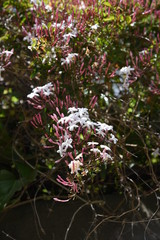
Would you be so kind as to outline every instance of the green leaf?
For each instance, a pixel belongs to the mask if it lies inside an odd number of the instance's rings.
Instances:
[[[109,2],[104,0],[103,2],[102,0],[102,4],[103,4],[108,7],[111,7],[112,6]]]
[[[129,25],[130,24],[132,20],[131,16],[126,16],[126,21]]]
[[[32,168],[24,162],[16,162],[15,165],[20,175],[22,183],[24,184],[22,185],[25,185],[35,180],[36,174],[37,174],[36,170]]]
[[[111,15],[108,17],[103,19],[104,22],[113,21],[114,20],[114,16],[112,15]]]
[[[22,182],[16,178],[14,174],[7,170],[0,170],[0,209],[1,211],[4,207],[6,203],[7,204],[11,198],[12,198],[16,191],[20,191],[22,187]]]
[[[108,7],[111,7],[111,4],[108,2],[104,2],[104,5]]]
[[[18,103],[19,99],[17,97],[13,96],[12,95],[11,100],[14,104]]]

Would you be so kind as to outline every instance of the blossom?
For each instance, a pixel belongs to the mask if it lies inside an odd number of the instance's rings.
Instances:
[[[107,151],[111,151],[111,150],[108,146],[104,145],[101,145],[99,146]]]
[[[63,57],[61,60],[61,65],[68,64],[69,64],[74,60],[77,55],[78,57],[78,54],[76,53],[72,53],[68,54],[68,56],[64,59]]]
[[[13,50],[14,52],[13,48],[11,51],[7,50],[2,51],[2,53],[0,55],[1,55],[5,54],[6,56],[6,58],[10,58],[11,56],[12,54],[13,56]]]
[[[81,3],[79,7],[80,10],[83,9],[87,8],[86,7],[83,1],[81,1]]]
[[[82,163],[78,160],[74,160],[70,162],[69,165],[68,165],[71,170],[71,174],[77,173],[75,174],[77,174],[80,169],[80,165],[81,166],[84,164]]]
[[[38,97],[40,93],[43,93],[43,95],[48,96],[52,94],[53,94],[53,85],[50,81],[50,83],[45,84],[47,85],[37,87],[33,89],[31,93],[26,96],[29,98],[31,98]]]
[[[69,38],[67,37],[73,38],[77,37],[77,29],[75,28],[72,30],[73,31],[63,35],[64,40],[67,40]]]
[[[47,12],[51,12],[52,11],[52,7],[51,6],[47,4],[46,6],[45,4],[45,10],[46,8]]]
[[[72,113],[77,112],[77,108],[75,107],[71,107],[69,108],[68,109],[68,113]]]
[[[92,25],[91,28],[93,30],[97,30],[99,26],[98,24],[94,24],[96,25]]]
[[[109,154],[104,151],[101,153],[101,156],[103,160],[103,161],[107,161],[109,159],[113,160],[111,159],[113,159]]]
[[[108,140],[113,141],[114,144],[116,144],[118,140],[119,139],[115,138],[116,137],[112,134],[110,134],[110,139]]]
[[[72,141],[72,137],[71,139],[68,134],[65,132],[64,139],[64,141],[63,142],[59,144],[59,150],[56,152],[59,153],[62,158],[65,154],[66,154],[67,150],[69,147],[72,148],[73,148],[72,145],[71,146],[73,139]]]
[[[90,147],[90,145],[98,145],[100,143],[96,142],[89,142],[87,143]]]
[[[90,129],[91,128],[89,127],[94,125],[92,121],[89,118],[88,109],[86,108],[77,108],[73,107],[68,109],[68,113],[71,113],[67,116],[62,118],[57,122],[59,123],[63,123],[61,124],[68,123],[69,127],[68,125],[68,130],[72,131],[76,128],[80,126],[79,125],[84,128],[86,127]]]
[[[29,32],[27,32],[27,34],[23,39],[23,41],[28,41],[26,42],[32,43],[32,39],[33,37],[31,33]]]
[[[75,159],[77,160],[78,159],[83,158],[83,154],[81,153],[77,155]]]
[[[109,103],[109,99],[105,94],[101,94],[100,97],[102,100],[103,98],[107,106]]]
[[[106,130],[107,131],[113,130],[113,126],[109,125],[105,123],[98,122],[96,125],[97,126],[96,130],[97,134],[102,136],[103,138],[106,134]]]
[[[126,76],[130,75],[131,71],[135,70],[133,69],[135,68],[131,68],[129,65],[128,67],[126,66],[124,67],[122,67],[118,72],[117,70],[118,75],[123,76],[124,75],[128,75]]]
[[[94,154],[101,153],[101,151],[97,148],[93,148],[89,151],[96,153]]]
[[[156,148],[152,153],[152,155],[156,158],[158,156],[160,156],[160,149],[158,148]]]
[[[1,72],[5,70],[1,65],[0,67],[0,81],[3,81],[5,79],[1,76]]]
[[[126,66],[124,67],[123,67],[118,71],[116,71],[117,75],[118,75],[122,78],[124,82],[123,87],[127,89],[128,89],[129,83],[127,83],[129,76],[134,69],[135,68],[131,68],[129,65],[128,67]]]

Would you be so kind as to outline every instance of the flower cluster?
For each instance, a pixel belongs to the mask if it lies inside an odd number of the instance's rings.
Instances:
[[[51,114],[46,112],[47,116],[49,117],[47,126],[45,126],[40,113],[35,115],[32,121],[32,125],[37,128],[40,127],[47,130],[48,128],[52,129],[51,135],[44,131],[44,136],[47,143],[43,146],[47,149],[53,148],[55,156],[56,154],[55,164],[63,163],[65,165],[66,181],[59,176],[57,179],[58,182],[69,187],[72,194],[80,193],[85,186],[85,182],[90,179],[92,175],[100,171],[100,166],[109,164],[114,162],[114,158],[112,148],[117,142],[117,139],[113,133],[113,126],[97,121],[92,121],[90,117],[88,108],[79,108],[74,102],[70,101],[66,98],[67,101],[61,101],[56,96],[55,91],[57,87],[53,87],[52,82],[47,84],[33,89],[31,94],[28,95],[29,101],[35,108],[38,108],[35,102],[41,103],[42,99],[49,102],[53,113]],[[92,106],[95,104],[96,96],[90,101]],[[67,110],[66,114],[63,113]]]
[[[40,86],[33,89],[32,92],[33,93],[28,94],[27,97],[31,99],[35,97],[39,97],[40,94],[46,96],[51,96],[49,95],[53,94],[53,85],[52,83],[48,83],[43,86]]]
[[[11,51],[7,50],[4,50],[0,52],[0,81],[3,81],[3,77],[1,75],[2,72],[6,70],[4,69],[11,64],[10,59],[13,54],[14,50],[12,49]]]
[[[66,116],[62,113],[60,119],[54,115],[54,120],[57,122],[53,124],[54,131],[56,132],[52,134],[57,137],[53,140],[53,136],[47,137],[49,142],[54,146],[58,146],[57,153],[61,156],[56,162],[58,163],[64,161],[68,168],[67,175],[68,175],[67,179],[69,179],[72,184],[67,186],[71,186],[71,191],[80,192],[84,186],[86,177],[89,179],[92,174],[97,172],[99,168],[99,165],[106,165],[114,162],[112,150],[112,146],[117,143],[117,139],[113,133],[113,126],[109,125],[105,123],[97,122],[92,121],[89,116],[88,108],[80,108],[73,106],[75,107],[69,107]],[[53,119],[53,116],[50,117]],[[61,183],[63,184],[63,180]]]

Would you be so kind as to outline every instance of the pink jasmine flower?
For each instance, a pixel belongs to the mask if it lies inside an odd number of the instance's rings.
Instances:
[[[75,174],[77,174],[80,169],[80,165],[81,166],[84,164],[82,163],[78,160],[74,160],[72,161],[71,161],[69,165],[68,165],[71,170],[71,174],[77,173]]]

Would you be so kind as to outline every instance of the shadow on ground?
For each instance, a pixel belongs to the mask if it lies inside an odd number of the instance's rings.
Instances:
[[[0,217],[0,240],[67,240],[138,240],[160,240],[160,220],[156,220],[160,214],[157,205],[156,199],[152,196],[144,200],[143,204],[141,206],[141,210],[139,209],[128,214],[127,213],[122,217],[113,217],[108,215],[107,211],[114,211],[114,210],[122,200],[122,196],[115,194],[105,196],[106,205],[108,210],[105,212],[106,218],[99,216],[95,219],[94,211],[90,205],[81,206],[84,204],[77,200],[66,203],[60,203],[52,201],[37,201],[14,208],[11,210],[2,213]],[[122,206],[117,209],[117,214],[121,215],[124,211],[128,211],[129,207],[126,201],[124,201]],[[64,238],[72,218],[73,222],[70,227],[66,239]],[[101,215],[102,211],[95,206],[97,212]],[[95,228],[96,230],[92,232],[89,238],[87,238],[89,232],[91,232]],[[73,220],[74,213],[79,209],[74,219]],[[150,221],[143,221],[150,217]],[[101,223],[102,218],[103,222]]]

